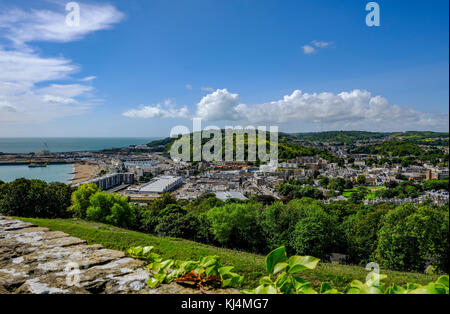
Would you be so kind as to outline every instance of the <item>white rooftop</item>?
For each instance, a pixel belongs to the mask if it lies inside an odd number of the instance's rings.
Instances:
[[[242,193],[234,191],[228,191],[226,192],[216,192],[215,194],[217,198],[223,201],[225,201],[229,199],[236,199],[243,200],[247,200],[247,199]]]
[[[156,178],[147,184],[143,185],[139,190],[142,192],[147,192],[160,193],[164,192],[165,188],[166,188],[181,179],[181,177],[169,176],[161,176]]]

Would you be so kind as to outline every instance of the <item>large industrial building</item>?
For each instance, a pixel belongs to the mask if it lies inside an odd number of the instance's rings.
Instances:
[[[133,184],[134,182],[134,174],[132,173],[113,173],[115,174],[110,174],[102,177],[96,178],[82,183],[91,183],[95,184],[101,188],[103,190],[107,190],[120,185],[123,184]],[[73,186],[76,187],[80,185],[81,184],[77,184]]]
[[[160,176],[155,178],[151,181],[143,185],[135,187],[131,187],[127,189],[127,193],[132,194],[159,194],[163,193],[170,192],[181,186],[183,182],[181,177],[173,176]]]

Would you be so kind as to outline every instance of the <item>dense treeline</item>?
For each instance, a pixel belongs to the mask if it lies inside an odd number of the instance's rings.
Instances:
[[[328,132],[308,133],[304,133],[292,134],[296,137],[305,140],[323,142],[332,142],[348,144],[352,144],[357,141],[365,141],[375,139],[381,139],[386,137],[390,134],[388,133],[367,132],[361,131],[326,131]]]
[[[10,183],[4,183],[0,181],[0,214],[11,216],[33,217],[46,218],[66,218],[72,215],[66,210],[71,204],[71,196],[73,191],[70,186],[63,183],[48,183],[38,180],[18,179]]]
[[[376,261],[386,268],[405,271],[423,271],[428,264],[445,271],[449,270],[449,205],[439,207],[429,204],[414,205],[407,203],[397,206],[390,204],[365,205],[347,202],[336,202],[328,204],[306,197],[282,203],[269,198],[256,198],[248,201],[230,200],[223,202],[211,194],[205,194],[193,201],[177,200],[170,194],[164,194],[147,206],[141,207],[130,204],[125,197],[101,191],[97,186],[91,184],[81,185],[73,194],[71,188],[63,184],[48,184],[35,180],[20,179],[0,186],[0,214],[25,217],[60,218],[74,217],[105,223],[162,236],[183,238],[208,244],[259,253],[264,253],[284,245],[290,254],[311,255],[327,260],[332,252],[348,254],[348,263],[363,265],[370,261]]]
[[[415,163],[415,160],[418,160],[430,162],[435,165],[443,161],[444,163],[448,164],[449,159],[449,155],[439,149],[433,149],[425,150],[417,144],[410,143],[403,141],[388,141],[376,145],[362,146],[353,149],[353,153],[367,154],[380,155],[385,156],[385,162],[391,163],[393,162],[398,163],[402,163],[403,166],[408,166]]]

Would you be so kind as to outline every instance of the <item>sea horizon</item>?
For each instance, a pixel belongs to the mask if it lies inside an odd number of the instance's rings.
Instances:
[[[15,154],[31,153],[43,150],[49,150],[50,152],[57,153],[91,151],[115,148],[120,148],[127,147],[131,145],[143,145],[160,138],[161,137],[0,137],[0,153]]]

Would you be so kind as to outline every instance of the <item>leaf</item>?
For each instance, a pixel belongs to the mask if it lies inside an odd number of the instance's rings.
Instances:
[[[395,284],[394,283],[391,287],[386,290],[385,294],[406,294],[408,291],[404,288]]]
[[[147,281],[147,285],[152,289],[156,287],[159,283],[159,279],[158,281],[157,279],[153,277],[151,278]]]
[[[305,280],[300,277],[296,276],[292,276],[293,286],[294,284],[294,289],[298,291],[302,286],[306,284],[310,284],[309,282]]]
[[[277,289],[273,286],[269,285],[270,286],[261,286],[257,287],[254,291],[255,294],[278,294],[278,293]]]
[[[435,282],[441,284],[448,289],[449,289],[449,276],[447,275],[445,275],[438,278],[439,279]]]
[[[293,274],[306,269],[314,269],[317,265],[320,260],[320,259],[314,257],[308,256],[291,256],[288,261],[289,266],[289,270],[288,273]]]
[[[273,273],[274,275],[280,272],[285,270],[288,266],[288,263],[282,262],[281,263],[277,263],[274,268]]]
[[[278,248],[269,253],[266,258],[266,270],[268,274],[273,274],[274,269],[276,264],[277,264],[281,262],[286,262],[287,258],[285,247],[284,246],[279,248]]]
[[[338,290],[334,288],[328,283],[324,282],[325,283],[322,283],[320,290],[320,294],[342,294],[342,293],[338,291]]]
[[[305,284],[301,286],[297,291],[298,294],[319,294],[309,285],[311,284]]]
[[[225,267],[220,267],[218,270],[218,274],[219,272],[220,276],[224,276],[226,274],[231,272],[231,270],[235,267],[231,266],[223,266]]]
[[[273,282],[269,276],[265,276],[265,277],[260,278],[259,283],[262,285],[272,285],[273,283]]]

